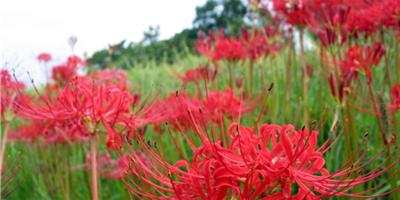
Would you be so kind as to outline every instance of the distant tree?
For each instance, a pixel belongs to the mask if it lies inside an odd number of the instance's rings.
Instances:
[[[212,31],[217,31],[220,29],[225,29],[226,33],[233,35],[239,33],[241,27],[245,25],[245,20],[244,20],[247,10],[247,8],[244,3],[240,0],[208,0],[204,5],[196,8],[196,17],[193,23],[195,28],[205,32]]]
[[[235,35],[239,33],[241,28],[246,25],[245,19],[247,10],[246,5],[240,0],[208,0],[205,4],[196,8],[196,17],[193,23],[193,28],[183,30],[182,32],[175,34],[172,38],[165,40],[159,40],[160,30],[160,26],[150,26],[148,30],[143,33],[143,38],[140,42],[127,44],[123,41],[108,48],[95,52],[89,61],[95,66],[101,68],[113,67],[113,66],[125,69],[140,64],[152,62],[159,63],[168,62],[173,63],[185,56],[196,52],[194,46],[198,38],[198,30],[206,32],[210,31],[217,31],[221,29],[225,30],[226,34],[231,35]]]
[[[160,26],[158,25],[154,27],[152,26],[150,26],[148,30],[144,32],[143,33],[143,38],[141,42],[142,44],[146,45],[150,45],[156,43],[158,41],[160,34]]]
[[[217,29],[218,26],[220,26],[218,20],[218,10],[217,8],[219,4],[216,0],[209,0],[202,6],[200,6],[196,7],[196,17],[193,22],[194,27],[199,29],[203,31]]]

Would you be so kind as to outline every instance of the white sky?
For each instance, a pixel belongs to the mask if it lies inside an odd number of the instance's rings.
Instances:
[[[130,41],[139,41],[150,25],[160,25],[161,39],[168,38],[185,28],[191,27],[195,14],[195,7],[204,4],[206,0],[114,0],[110,1],[102,0],[1,0],[0,5],[0,67],[17,67],[17,73],[25,73],[26,69],[30,70],[35,79],[40,79],[40,67],[35,59],[36,55],[41,52],[50,52],[56,59],[61,60],[71,53],[67,40],[72,35],[77,37],[78,41],[75,47],[75,53],[82,56],[85,51],[90,55],[95,51],[126,39]]]

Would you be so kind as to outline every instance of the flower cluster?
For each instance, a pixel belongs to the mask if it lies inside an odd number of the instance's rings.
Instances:
[[[280,15],[285,18],[287,23],[298,26],[307,26],[314,27],[319,24],[319,28],[324,28],[337,31],[338,27],[342,33],[349,33],[360,32],[369,33],[378,31],[383,27],[391,27],[396,28],[398,19],[397,17],[400,12],[400,4],[398,0],[370,1],[345,1],[329,0],[327,1],[317,0],[297,1],[287,0],[274,0],[274,10]]]
[[[187,130],[193,126],[193,119],[196,119],[199,123],[206,124],[209,122],[213,122],[219,124],[222,122],[225,117],[231,120],[235,119],[244,114],[252,109],[251,104],[237,97],[235,93],[232,89],[229,88],[224,91],[210,91],[205,98],[197,97],[199,98],[190,98],[186,93],[175,93],[170,95],[165,99],[153,104],[147,113],[150,116],[156,116],[158,112],[159,119],[153,121],[153,122],[157,121],[157,124],[161,124],[166,122],[171,125],[177,130],[181,130],[182,129]]]
[[[53,77],[54,83],[50,82],[46,87],[45,94],[40,94],[36,98],[22,93],[22,89],[23,85],[17,82],[12,82],[10,77],[6,71],[2,71],[2,87],[4,86],[6,92],[15,92],[19,91],[20,95],[16,96],[11,94],[2,96],[2,108],[9,105],[11,101],[4,98],[15,98],[13,105],[13,109],[17,116],[31,122],[22,126],[11,134],[11,138],[18,139],[25,141],[35,141],[39,139],[47,143],[68,143],[76,141],[87,141],[100,132],[107,132],[107,139],[106,143],[109,148],[115,150],[120,149],[122,145],[122,139],[124,131],[132,130],[147,123],[145,119],[139,117],[137,113],[133,113],[134,106],[138,104],[140,95],[132,95],[128,89],[125,72],[116,70],[109,70],[101,71],[85,76],[78,76],[77,71],[84,63],[78,56],[70,56],[64,64],[58,65],[53,68]],[[48,58],[42,54],[38,57]]]
[[[68,58],[66,62],[53,67],[52,72],[52,79],[59,82],[64,83],[68,81],[72,78],[76,76],[79,68],[84,65],[84,63],[78,56],[74,55],[73,55],[69,57]]]
[[[164,198],[173,199],[225,199],[229,197],[244,199],[320,199],[334,196],[357,197],[372,197],[365,193],[350,194],[349,190],[354,187],[373,180],[391,169],[393,165],[383,169],[379,166],[368,173],[354,177],[353,175],[364,169],[366,165],[359,162],[365,158],[365,153],[351,164],[346,164],[337,171],[331,172],[324,166],[326,162],[323,156],[329,149],[332,144],[327,141],[318,148],[318,131],[297,130],[291,125],[282,126],[271,124],[265,124],[261,126],[259,132],[252,128],[245,127],[237,124],[232,124],[228,130],[231,143],[227,146],[221,146],[220,140],[212,141],[206,132],[198,129],[197,133],[201,139],[202,143],[199,147],[192,147],[193,157],[170,164],[154,151],[147,147],[143,149],[151,163],[145,162],[136,154],[130,155],[129,161],[132,166],[130,172],[154,189],[149,190],[144,187],[130,188],[133,193],[139,196],[157,199],[160,192]],[[370,164],[372,160],[365,162]],[[294,187],[298,188],[295,192]]]
[[[183,87],[186,87],[188,83],[192,82],[197,85],[200,83],[198,82],[204,81],[209,82],[215,79],[217,74],[217,70],[213,70],[208,66],[201,66],[191,69],[187,70],[184,75],[180,77],[183,82]]]
[[[399,160],[396,154],[396,113],[400,108],[400,87],[398,75],[400,71],[398,67],[398,44],[391,44],[394,39],[385,37],[395,35],[399,32],[400,0],[347,1],[339,0],[273,0],[273,10],[267,18],[275,20],[271,25],[260,25],[264,19],[256,13],[252,29],[244,26],[238,35],[228,36],[222,31],[208,34],[200,33],[195,47],[204,59],[195,64],[196,68],[189,69],[182,74],[175,73],[184,89],[177,91],[174,87],[151,96],[137,92],[130,83],[128,74],[137,72],[114,69],[91,69],[88,62],[75,55],[70,56],[63,62],[52,67],[51,78],[43,88],[25,88],[24,84],[16,80],[5,70],[0,70],[1,108],[1,127],[10,128],[9,134],[2,134],[2,152],[8,139],[30,143],[39,143],[38,148],[54,147],[79,148],[83,156],[78,156],[83,163],[67,165],[63,170],[78,169],[91,170],[91,194],[94,200],[98,198],[98,175],[123,182],[129,191],[139,199],[277,199],[322,199],[331,197],[372,198],[388,195],[400,188],[392,181],[389,189],[388,179],[394,178]],[[368,124],[371,130],[380,129],[382,140],[370,141],[360,136],[358,130],[366,124],[355,125],[358,119],[370,119],[356,110],[366,111],[377,117],[376,124]],[[262,8],[271,5],[260,0],[251,0],[252,11],[267,12],[270,8]],[[41,53],[36,57],[40,64],[47,65],[55,62],[49,53]],[[375,154],[372,158],[367,155],[369,150],[357,148],[361,141],[370,144]],[[305,37],[309,34],[320,40],[311,45],[310,49],[305,48]],[[330,91],[321,84],[327,79],[335,101],[327,101],[326,96]],[[15,128],[10,126],[9,119],[3,120],[7,113],[16,117]],[[345,164],[332,163],[331,156],[346,159]],[[367,91],[371,97],[366,102],[363,93]],[[328,134],[325,120],[332,123]],[[339,149],[338,154],[329,152],[332,148]],[[322,121],[310,124],[312,118]],[[139,84],[142,92],[149,89]],[[312,127],[320,126],[321,133]],[[334,147],[334,143],[340,143],[340,147]],[[346,137],[341,141],[342,132]],[[374,92],[379,86],[379,93]],[[272,91],[274,83],[277,88]],[[366,84],[362,82],[365,76]]]
[[[253,61],[268,55],[273,52],[277,52],[280,48],[280,44],[275,42],[276,43],[269,43],[267,39],[272,37],[276,34],[275,30],[271,29],[271,26],[266,26],[264,31],[256,29],[250,32],[244,28],[241,35],[242,36],[237,38],[233,37],[226,37],[222,31],[215,33],[210,33],[208,37],[205,37],[202,31],[199,35],[199,40],[196,44],[196,47],[199,53],[204,56],[209,58],[214,61],[218,61],[223,60],[227,61],[232,62],[243,60],[251,60]]]
[[[378,65],[385,53],[385,48],[381,43],[377,43],[372,47],[368,46],[364,47],[356,45],[349,48],[346,55],[346,58],[338,63],[340,70],[335,77],[332,72],[329,77],[329,81],[332,93],[336,98],[337,96],[341,102],[346,93],[345,90],[349,89],[353,80],[358,78],[359,72],[364,72],[367,77],[368,84],[371,84],[372,80],[372,67]]]
[[[0,106],[0,113],[2,117],[5,112],[12,107],[12,105],[17,95],[19,90],[23,89],[25,86],[22,82],[16,81],[14,80],[7,70],[1,70],[0,73],[0,89],[1,93]]]

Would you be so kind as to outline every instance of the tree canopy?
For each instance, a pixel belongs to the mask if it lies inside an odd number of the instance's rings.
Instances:
[[[241,27],[245,25],[245,17],[247,10],[246,5],[240,0],[208,0],[205,4],[196,8],[196,16],[193,22],[193,27],[182,31],[176,34],[170,39],[158,41],[158,37],[162,31],[159,26],[150,26],[148,30],[143,33],[143,38],[140,42],[127,44],[125,40],[117,44],[108,46],[109,48],[95,52],[89,60],[93,65],[102,68],[112,67],[127,68],[150,61],[158,62],[166,62],[173,63],[177,58],[189,53],[194,53],[194,44],[198,37],[198,31],[206,32],[224,29],[226,34],[231,35],[237,35],[240,31]]]

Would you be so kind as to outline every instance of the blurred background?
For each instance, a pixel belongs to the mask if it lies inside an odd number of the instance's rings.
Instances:
[[[241,26],[251,19],[245,16],[247,11],[246,5],[247,1],[235,0],[176,0],[164,1],[160,0],[138,1],[125,0],[105,1],[84,1],[72,0],[66,1],[38,0],[34,1],[20,0],[2,1],[0,8],[0,58],[1,68],[14,69],[18,76],[25,82],[29,81],[27,70],[38,85],[45,81],[43,65],[39,64],[36,58],[39,53],[47,52],[53,55],[53,62],[61,61],[69,55],[75,54],[88,60],[92,64],[100,68],[116,66],[125,69],[148,61],[173,63],[176,57],[181,57],[194,51],[193,45],[198,36],[197,32],[224,29],[228,35],[239,33]],[[51,66],[57,63],[50,63]]]

